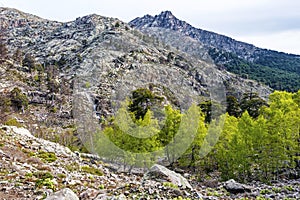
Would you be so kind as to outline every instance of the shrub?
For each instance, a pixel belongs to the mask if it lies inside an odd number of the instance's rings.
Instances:
[[[16,120],[18,119],[12,118],[10,119],[8,119],[4,124],[8,126],[15,126],[19,128],[23,126]]]
[[[81,169],[82,171],[90,174],[95,175],[102,176],[103,174],[104,173],[100,170],[92,167],[87,166],[83,166]]]
[[[11,91],[10,97],[11,95],[11,100],[12,106],[13,106],[19,110],[24,109],[26,109],[28,106],[29,101],[26,95],[22,93],[20,88],[16,87]]]
[[[50,152],[39,151],[37,155],[37,157],[41,158],[42,160],[49,163],[53,162],[57,160],[57,158],[55,154],[56,153]]]

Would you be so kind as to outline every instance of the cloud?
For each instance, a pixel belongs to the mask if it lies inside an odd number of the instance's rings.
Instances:
[[[289,53],[300,55],[300,29],[296,29],[298,30],[291,30],[272,33],[259,35],[247,36],[235,36],[236,39],[253,44],[261,48],[265,48],[284,52]]]

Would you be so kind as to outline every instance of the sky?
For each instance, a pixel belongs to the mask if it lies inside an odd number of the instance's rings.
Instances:
[[[140,17],[146,14],[154,15],[158,14],[162,11],[168,10],[172,12],[176,17],[189,23],[195,27],[225,35],[233,38],[237,40],[253,44],[258,47],[291,53],[300,55],[300,0],[183,0],[128,0],[124,1],[120,0],[53,0],[49,1],[35,0],[0,0],[0,6],[5,7],[17,8],[22,11],[37,15],[44,18],[59,21],[70,21],[82,16],[89,14],[98,14],[104,16],[118,18],[123,21],[128,22],[136,17]]]

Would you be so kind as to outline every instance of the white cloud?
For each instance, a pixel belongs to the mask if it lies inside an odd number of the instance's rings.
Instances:
[[[254,44],[259,47],[264,48],[280,51],[288,53],[291,53],[300,55],[300,29],[296,30],[291,30],[261,35],[249,36],[236,36],[235,38],[242,41]]]

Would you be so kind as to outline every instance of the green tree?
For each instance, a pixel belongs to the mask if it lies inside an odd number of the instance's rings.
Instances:
[[[162,98],[158,96],[151,92],[151,90],[144,88],[140,88],[132,92],[131,102],[129,106],[129,108],[130,112],[134,113],[136,119],[143,118],[146,113],[149,109],[157,104],[160,104],[162,100]]]
[[[231,116],[239,117],[241,113],[241,110],[239,106],[239,103],[236,97],[230,95],[226,97],[227,106],[226,111],[226,112]]]
[[[26,53],[28,54],[25,54],[25,56],[22,62],[22,66],[28,68],[26,69],[30,72],[34,72],[36,69],[36,63],[34,58],[30,53]]]
[[[23,110],[27,108],[28,106],[29,101],[26,95],[22,93],[23,92],[19,89],[21,88],[15,87],[10,93],[11,102],[12,106],[16,108],[18,110]]]
[[[270,139],[268,140],[270,143],[268,147],[271,148],[270,151],[273,159],[269,163],[271,172],[277,171],[282,168],[295,166],[295,161],[294,156],[296,156],[299,151],[299,147],[300,117],[300,110],[298,104],[294,101],[292,93],[276,91],[270,95],[269,100],[270,107],[264,107],[263,114],[267,120],[267,128],[269,135]]]
[[[234,178],[244,182],[250,178],[251,174],[251,168],[253,152],[252,145],[253,120],[246,110],[247,112],[243,113],[237,124],[238,133],[234,135],[230,143],[229,154],[229,158],[231,169],[232,170],[231,174],[236,174]]]
[[[232,162],[235,160],[235,155],[232,151],[231,153],[233,143],[232,141],[234,136],[236,141],[237,140],[238,130],[238,120],[235,116],[231,116],[227,113],[224,117],[225,119],[223,128],[219,138],[219,140],[215,147],[216,158],[218,163],[218,169],[221,173],[221,177],[225,180],[227,180],[234,177],[236,165],[237,164]]]
[[[260,115],[259,111],[262,106],[266,106],[267,105],[266,100],[265,102],[262,98],[261,99],[257,93],[253,93],[251,92],[249,93],[245,93],[242,98],[240,104],[240,106],[242,113],[246,111],[248,112],[251,117],[256,118]]]
[[[153,118],[153,114],[149,109],[143,119],[132,120],[129,113],[127,109],[128,103],[124,103],[118,111],[112,126],[105,127],[103,131],[104,136],[108,138],[110,145],[115,145],[113,149],[112,146],[106,148],[110,149],[109,152],[104,151],[102,153],[102,148],[108,144],[103,144],[98,138],[97,140],[97,147],[102,146],[98,151],[101,156],[105,152],[106,156],[121,158],[123,159],[124,163],[133,166],[147,167],[156,160],[154,156],[150,153],[159,149],[160,145],[158,138],[158,124],[157,120]],[[140,157],[140,153],[149,153],[149,157]],[[101,141],[107,141],[106,139]]]
[[[179,161],[181,166],[184,167],[188,167],[194,170],[196,170],[196,167],[200,164],[198,163],[201,159],[201,152],[200,152],[204,142],[205,138],[207,134],[207,127],[205,123],[205,115],[204,115],[199,107],[198,106],[196,111],[197,111],[199,116],[198,125],[197,131],[192,143],[185,153],[181,157]]]

